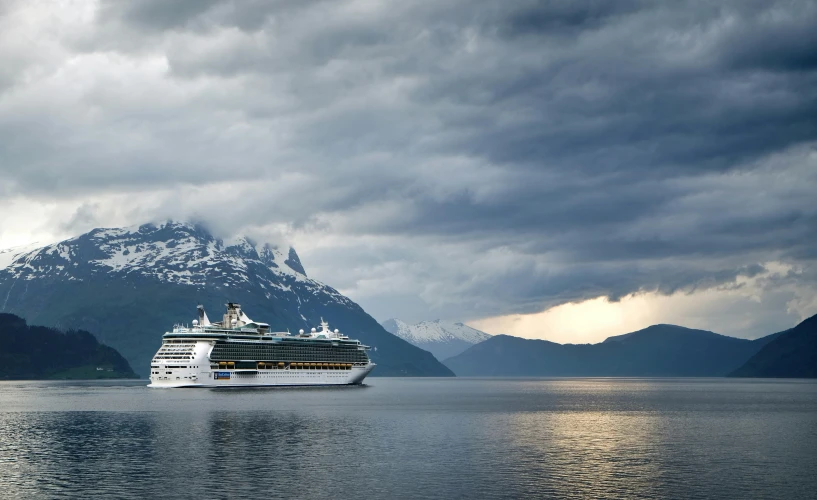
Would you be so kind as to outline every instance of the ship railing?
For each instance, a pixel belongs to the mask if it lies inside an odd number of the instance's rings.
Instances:
[[[173,329],[173,333],[201,333],[205,331],[205,329],[199,326],[189,327],[182,325],[174,325]]]

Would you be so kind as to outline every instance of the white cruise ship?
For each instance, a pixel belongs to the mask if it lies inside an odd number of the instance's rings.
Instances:
[[[320,332],[313,328],[311,332],[292,335],[287,332],[270,333],[268,324],[251,321],[238,304],[229,303],[223,321],[210,323],[202,306],[198,307],[199,317],[191,327],[177,326],[163,335],[162,345],[151,362],[150,387],[166,388],[193,387],[303,386],[310,385],[345,385],[360,384],[375,366],[366,354],[369,347],[340,333],[337,329],[331,330],[322,319]]]

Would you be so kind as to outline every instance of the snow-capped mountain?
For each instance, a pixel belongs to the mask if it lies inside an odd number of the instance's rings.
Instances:
[[[369,356],[379,365],[374,375],[451,375],[449,371],[430,355],[389,334],[355,303],[333,288],[308,277],[295,250],[290,247],[287,251],[243,237],[227,241],[215,238],[201,226],[169,221],[162,224],[148,224],[124,228],[96,229],[74,238],[45,246],[21,247],[0,251],[0,312],[15,313],[33,323],[88,330],[123,354],[138,373],[148,371],[149,361],[161,340],[161,335],[174,324],[193,320],[197,304],[203,304],[215,316],[219,316],[226,301],[239,302],[252,317],[269,323],[274,329],[295,331],[316,326],[323,316],[334,327],[374,347]]]
[[[0,270],[16,283],[39,279],[90,280],[102,274],[130,279],[143,279],[201,287],[230,288],[248,288],[256,285],[265,290],[264,296],[270,299],[272,289],[291,291],[292,283],[297,283],[314,294],[321,290],[329,299],[348,306],[354,303],[332,288],[314,280],[309,279],[294,249],[290,248],[286,256],[279,249],[266,244],[260,245],[245,237],[239,237],[231,241],[216,239],[200,227],[186,223],[170,222],[158,225],[148,224],[123,228],[96,229],[75,238],[37,248],[31,245],[0,251]]]
[[[460,323],[450,322],[439,320],[422,322],[414,324],[409,324],[398,319],[389,319],[381,324],[386,330],[414,345],[430,352],[439,360],[443,360],[461,353],[470,347],[491,337],[489,334]]]

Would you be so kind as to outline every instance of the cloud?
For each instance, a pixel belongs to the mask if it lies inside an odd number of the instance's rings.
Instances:
[[[610,336],[638,330],[657,323],[681,324],[691,328],[710,329],[722,334],[750,338],[758,338],[791,326],[792,320],[799,321],[813,314],[817,303],[814,286],[803,286],[801,271],[778,263],[767,263],[766,267],[749,277],[742,277],[727,286],[714,287],[695,293],[677,292],[669,295],[651,292],[632,294],[615,303],[603,297],[559,305],[537,314],[505,315],[472,322],[473,327],[492,333],[504,333],[526,338],[539,338],[562,343],[597,343]],[[764,315],[753,314],[759,308],[764,309]]]
[[[519,1],[392,2],[349,0],[310,2],[105,2],[47,8],[26,2],[6,4],[0,29],[0,206],[14,211],[15,221],[0,221],[0,243],[41,236],[62,237],[100,225],[132,224],[172,217],[202,221],[219,233],[238,229],[258,239],[295,243],[310,274],[340,288],[379,317],[472,319],[537,312],[566,303],[609,297],[614,301],[639,293],[669,295],[718,290],[757,275],[772,261],[802,269],[796,280],[812,285],[817,235],[817,207],[812,200],[817,181],[817,73],[813,33],[817,33],[817,9],[813,2],[672,2]]]

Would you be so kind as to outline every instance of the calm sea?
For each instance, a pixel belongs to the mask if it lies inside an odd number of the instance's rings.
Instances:
[[[817,382],[801,381],[701,379],[368,379],[368,386],[329,389],[151,390],[141,382],[0,382],[0,497],[284,498],[337,499],[400,498],[817,498]]]

